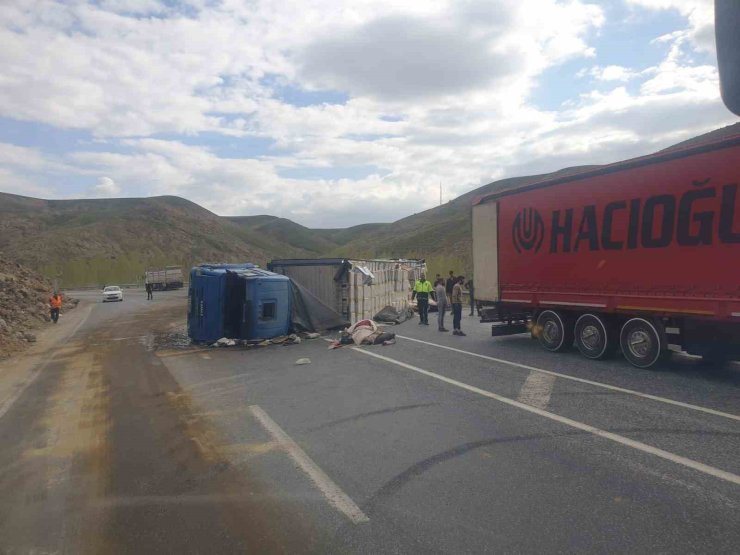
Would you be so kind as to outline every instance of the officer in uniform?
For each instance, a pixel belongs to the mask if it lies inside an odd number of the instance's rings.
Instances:
[[[432,285],[426,278],[425,274],[421,273],[419,280],[416,280],[412,294],[412,300],[416,297],[420,320],[419,325],[429,325],[428,322],[429,296],[433,289]]]

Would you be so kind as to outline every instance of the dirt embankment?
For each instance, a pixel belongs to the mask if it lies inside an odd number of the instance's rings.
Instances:
[[[34,331],[50,320],[48,299],[52,292],[52,286],[49,281],[24,266],[7,260],[0,253],[0,360],[36,341]],[[76,306],[78,301],[74,299],[65,298],[62,312]]]

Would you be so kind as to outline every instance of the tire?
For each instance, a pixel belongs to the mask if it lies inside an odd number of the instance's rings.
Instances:
[[[618,344],[618,338],[614,332],[610,322],[602,316],[595,314],[583,314],[577,320],[575,326],[575,342],[578,349],[584,357],[594,360],[600,360],[611,356],[615,351]]]
[[[539,328],[538,339],[542,347],[551,352],[560,352],[568,349],[572,346],[574,339],[574,328],[571,318],[564,314],[556,311],[549,310],[545,310],[538,315],[537,324]]]
[[[632,318],[623,324],[620,334],[620,347],[626,359],[633,365],[639,368],[649,368],[659,361],[664,353],[664,346],[659,332],[655,325],[645,318]]]

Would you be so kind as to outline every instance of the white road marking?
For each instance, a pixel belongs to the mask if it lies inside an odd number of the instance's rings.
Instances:
[[[519,393],[517,400],[520,402],[543,409],[547,408],[555,381],[557,377],[537,372],[531,372],[528,376]]]
[[[684,408],[738,421],[740,421],[740,415],[737,415],[699,406],[641,392],[572,376],[527,365],[493,357],[452,347],[429,342],[405,336],[398,335],[395,337],[452,351],[514,367],[545,374],[614,391]]]
[[[288,454],[305,473],[321,492],[332,506],[349,518],[352,523],[357,524],[370,521],[362,511],[310,458],[258,405],[249,406],[250,411],[280,447],[284,449]]]
[[[354,351],[388,362],[480,395],[569,426],[661,458],[740,486],[740,476],[646,444],[608,431],[519,402],[497,394],[417,367],[397,360],[356,347],[352,347]]]

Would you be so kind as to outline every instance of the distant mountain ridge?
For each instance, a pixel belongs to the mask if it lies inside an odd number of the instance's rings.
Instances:
[[[448,269],[469,273],[472,269],[471,203],[475,197],[497,191],[522,187],[554,176],[574,173],[599,166],[580,166],[546,174],[507,178],[484,185],[442,205],[389,223],[367,223],[343,229],[311,229],[290,220],[269,215],[221,217],[188,200],[173,196],[113,199],[46,200],[0,193],[0,253],[70,287],[95,284],[136,282],[148,266],[179,265],[187,268],[200,262],[254,262],[264,266],[271,258],[310,258],[340,256],[359,258],[384,257],[427,258],[430,273],[446,274]],[[683,148],[740,134],[740,122],[677,144],[664,150]]]

